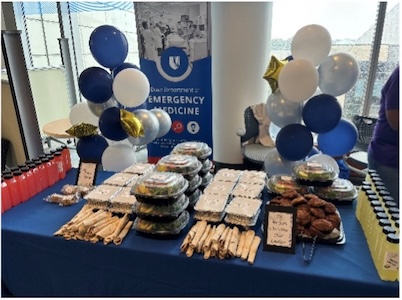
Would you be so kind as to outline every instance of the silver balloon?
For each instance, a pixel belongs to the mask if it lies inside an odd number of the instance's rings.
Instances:
[[[96,103],[89,101],[87,101],[87,104],[90,110],[95,116],[100,117],[103,112],[108,108],[113,107],[117,107],[118,104],[116,99],[113,97],[110,98],[110,99],[103,103]]]
[[[359,67],[357,62],[355,58],[349,54],[345,53],[338,53],[329,56],[321,63],[318,69],[319,79],[319,87],[322,92],[323,93],[331,95],[335,97],[342,95],[349,91],[354,86],[357,81],[359,77]]]
[[[133,111],[133,113],[136,117],[142,124],[144,128],[144,137],[140,137],[134,138],[136,137],[129,136],[128,139],[132,145],[138,145],[136,146],[145,145],[153,141],[157,136],[159,132],[159,125],[158,118],[150,110],[144,109],[138,109]]]
[[[270,150],[265,158],[264,165],[265,171],[269,177],[280,174],[287,174],[291,175],[292,173],[292,168],[296,162],[297,161],[290,161],[283,158],[281,156],[277,150],[278,149],[274,148]]]
[[[270,95],[266,103],[266,111],[267,115],[274,124],[281,128],[287,125],[292,124],[298,124],[301,122],[302,118],[303,103],[299,103],[295,102],[289,100],[284,97],[279,89]]]
[[[159,132],[156,138],[159,138],[167,134],[169,131],[171,127],[172,123],[170,115],[165,111],[162,109],[155,108],[150,110],[153,114],[154,113],[157,118],[159,122]]]

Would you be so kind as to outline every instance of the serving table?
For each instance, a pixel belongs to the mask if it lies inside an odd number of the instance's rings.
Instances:
[[[355,203],[337,206],[343,222],[346,239],[345,245],[317,245],[315,254],[310,264],[306,264],[302,258],[302,245],[297,243],[295,255],[263,251],[260,244],[253,266],[238,258],[221,260],[217,258],[204,259],[202,255],[195,253],[190,259],[179,250],[181,243],[194,222],[193,218],[177,238],[163,240],[141,236],[134,230],[130,231],[121,245],[94,243],[53,236],[53,233],[70,220],[85,204],[85,200],[71,206],[63,207],[43,201],[43,198],[52,193],[59,193],[64,184],[75,184],[77,169],[72,169],[67,174],[66,178],[38,194],[31,199],[5,212],[2,216],[2,281],[14,296],[51,296],[55,297],[82,296],[244,296],[312,296],[331,297],[348,296],[399,297],[399,283],[381,281],[377,274],[361,227],[355,216]],[[99,172],[97,176],[97,185],[110,176],[112,172]],[[262,213],[255,229],[257,235],[262,236],[261,227]]]

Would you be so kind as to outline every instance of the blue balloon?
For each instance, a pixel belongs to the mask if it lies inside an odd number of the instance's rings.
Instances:
[[[321,94],[311,98],[307,102],[303,108],[302,115],[305,126],[310,130],[317,133],[323,133],[328,132],[336,127],[340,120],[342,115],[342,109],[339,103],[335,97],[327,94]]]
[[[118,141],[126,139],[128,135],[125,131],[121,125],[120,120],[120,109],[117,107],[111,107],[104,110],[99,119],[99,128],[102,134],[108,139]]]
[[[110,73],[104,69],[99,67],[89,67],[82,72],[79,77],[78,81],[79,89],[83,96],[88,100],[95,103],[103,103],[109,100],[113,94],[112,86],[113,82],[113,79]]]
[[[325,154],[334,157],[341,156],[347,153],[352,150],[356,143],[358,135],[358,131],[355,125],[350,121],[342,117],[337,126],[332,130],[326,133],[319,134],[317,140],[319,149]]]
[[[102,154],[108,146],[107,140],[103,137],[97,134],[91,136],[80,138],[77,143],[76,149],[79,156],[82,161],[87,161],[101,163]]]
[[[313,145],[313,137],[311,131],[307,129],[304,125],[298,124],[290,124],[283,127],[279,132],[276,138],[276,147],[279,154],[284,158],[291,161],[295,161],[303,159],[309,154],[312,149]]]
[[[128,68],[132,68],[140,70],[139,67],[134,64],[126,62],[123,63],[123,64],[117,67],[112,70],[112,74],[113,78],[122,70]]]
[[[123,33],[120,30],[113,26],[107,25],[103,25],[94,29],[90,36],[89,41],[89,45],[91,53],[97,62],[106,68],[113,69],[123,64],[127,56],[128,52],[128,44],[127,39]]]

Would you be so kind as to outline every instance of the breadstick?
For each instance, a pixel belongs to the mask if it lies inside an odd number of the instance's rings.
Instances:
[[[200,239],[198,244],[196,248],[197,253],[201,253],[202,249],[203,249],[203,245],[208,237],[211,230],[211,226],[212,225],[208,224],[201,238]]]
[[[191,228],[186,236],[183,241],[180,247],[180,252],[185,252],[187,249],[192,239],[193,239],[197,229],[199,222],[196,222]]]
[[[203,255],[204,259],[209,259],[211,256],[211,249],[206,249],[208,250],[204,251],[204,257]]]
[[[247,259],[251,244],[255,235],[255,234],[254,230],[249,230],[246,232],[244,246],[242,251],[241,258],[242,260],[246,260]]]
[[[247,259],[249,264],[253,264],[256,256],[256,253],[258,249],[261,239],[259,236],[254,236],[254,238],[250,248],[250,251],[248,255],[248,259]]]
[[[238,245],[239,239],[239,231],[238,227],[234,226],[231,237],[228,249],[228,254],[230,257],[234,257],[236,254],[236,250]]]
[[[207,222],[203,220],[198,222],[200,222],[200,223],[197,227],[197,229],[193,239],[192,239],[190,243],[190,247],[194,249],[196,248],[207,226]]]
[[[113,239],[113,243],[116,245],[120,245],[125,237],[128,233],[132,226],[133,222],[134,221],[128,221],[117,237]]]
[[[118,217],[116,216],[114,216],[110,218],[107,218],[107,221],[103,223],[98,226],[92,227],[94,228],[89,228],[87,232],[88,232],[88,237],[91,237],[95,235],[100,231],[112,223],[118,220]]]
[[[206,251],[210,249],[211,245],[212,236],[213,236],[216,229],[216,225],[213,225],[206,240],[203,245],[203,252],[205,253]]]

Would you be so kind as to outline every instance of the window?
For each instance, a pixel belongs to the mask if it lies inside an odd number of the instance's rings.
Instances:
[[[350,54],[358,61],[360,69],[359,79],[355,86],[344,95],[337,97],[343,108],[343,116],[350,119],[355,114],[377,117],[378,113],[381,88],[393,70],[399,62],[399,2],[395,1],[384,2],[380,5],[386,5],[386,11],[382,33],[382,38],[375,75],[370,98],[365,100],[368,81],[370,67],[371,55],[375,41],[376,21],[380,3],[368,1],[367,2],[351,1],[293,2],[280,1],[274,2],[273,9],[271,54],[282,60],[290,55],[292,37],[302,27],[311,24],[318,24],[324,26],[331,35],[332,41],[331,54],[339,52],[345,52]],[[369,108],[368,112],[363,111],[365,102]]]

